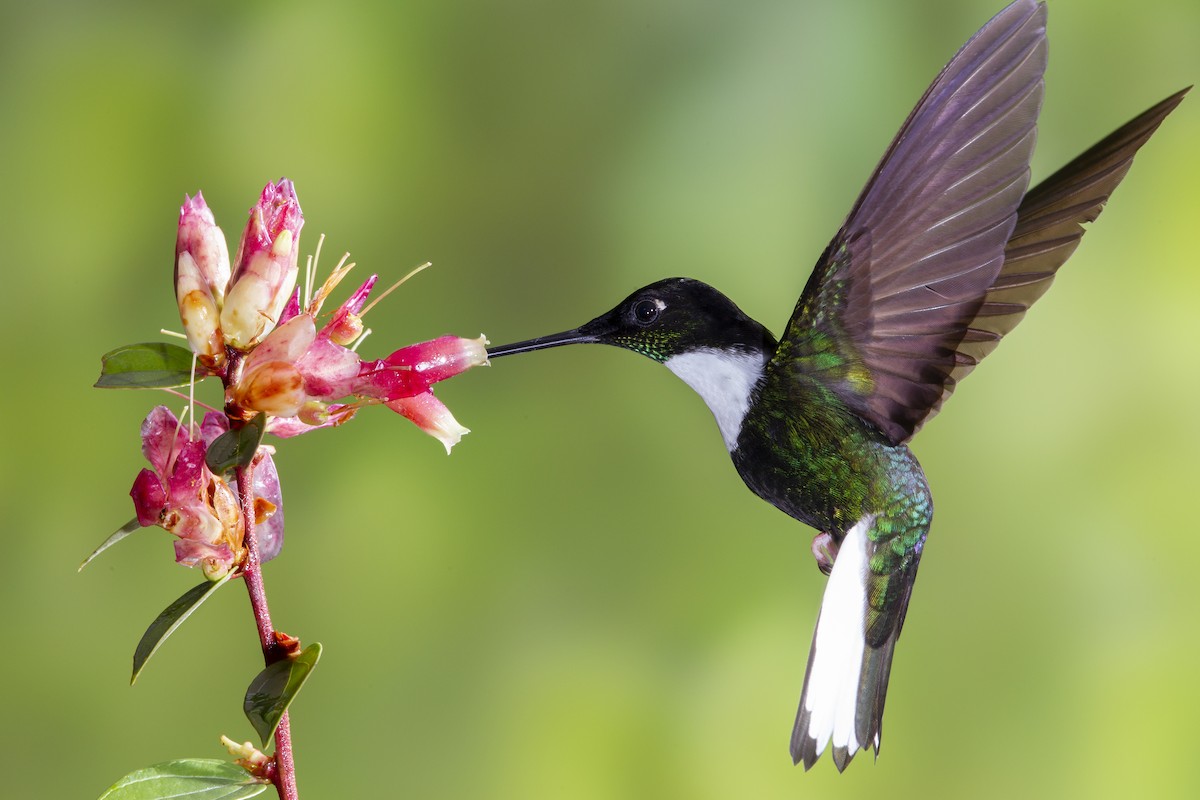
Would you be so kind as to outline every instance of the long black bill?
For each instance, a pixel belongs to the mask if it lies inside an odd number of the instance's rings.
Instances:
[[[489,347],[487,351],[490,358],[538,350],[565,345],[579,343],[596,343],[601,340],[595,335],[583,332],[581,328],[501,346]]]

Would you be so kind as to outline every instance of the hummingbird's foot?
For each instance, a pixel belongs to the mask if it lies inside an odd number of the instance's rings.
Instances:
[[[827,532],[823,532],[814,537],[812,544],[812,552],[817,563],[819,570],[826,576],[830,576],[838,551],[838,543],[834,536]]]

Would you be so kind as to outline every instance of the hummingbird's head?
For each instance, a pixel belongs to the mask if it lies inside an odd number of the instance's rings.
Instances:
[[[742,354],[768,355],[775,349],[775,340],[763,326],[743,313],[731,300],[707,284],[687,278],[671,278],[656,282],[634,292],[610,311],[573,330],[488,349],[489,358],[576,343],[599,343],[623,347],[663,363],[675,357],[699,351],[725,351]]]

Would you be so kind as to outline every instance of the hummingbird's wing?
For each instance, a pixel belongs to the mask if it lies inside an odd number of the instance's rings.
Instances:
[[[1015,226],[1017,209],[1027,188],[1046,63],[1045,6],[1032,0],[1017,0],[999,13],[970,39],[936,78],[903,125],[839,231],[816,266],[786,328],[772,366],[783,371],[797,370],[826,386],[859,415],[875,424],[893,444],[907,441],[934,408],[959,361],[957,349],[1003,266],[1005,246]]]
[[[1000,272],[1020,201],[1027,188],[1046,63],[1045,6],[1032,0],[1016,0],[981,28],[943,69],[907,119],[810,278],[765,375],[767,391],[782,383],[797,394],[829,391],[896,445],[908,439],[936,404],[958,361],[957,348]],[[919,469],[906,448],[890,448],[901,462],[880,479],[898,506],[878,497],[850,529],[830,532],[843,536],[822,604],[792,740],[793,759],[810,767],[830,742],[838,769],[843,769],[860,748],[879,749],[882,716],[894,647],[904,620],[931,512],[930,506],[906,507],[929,496]]]
[[[1018,210],[1016,227],[1006,246],[1004,264],[957,349],[958,359],[942,394],[925,419],[931,418],[956,386],[1024,316],[1026,310],[1049,289],[1058,268],[1071,256],[1085,231],[1083,224],[1096,220],[1112,192],[1128,172],[1135,154],[1189,91],[1190,87],[1173,94],[1128,122],[1028,192]]]

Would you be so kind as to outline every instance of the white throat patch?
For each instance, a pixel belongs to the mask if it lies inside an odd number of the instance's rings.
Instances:
[[[735,449],[744,418],[749,408],[751,391],[763,375],[765,355],[761,353],[734,353],[713,349],[702,349],[667,358],[665,365],[700,395],[713,413],[727,448],[731,452]]]

